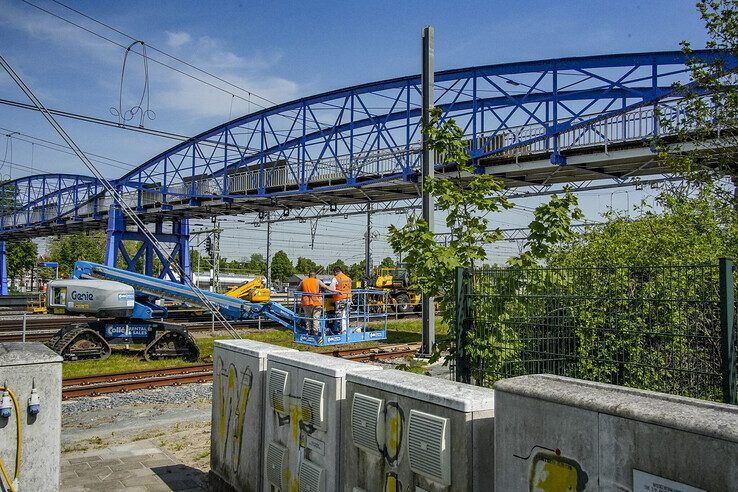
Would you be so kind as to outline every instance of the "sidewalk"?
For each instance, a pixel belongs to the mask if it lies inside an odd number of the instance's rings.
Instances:
[[[114,492],[120,491],[137,492],[180,491],[185,492],[198,492],[207,491],[207,475],[201,471],[180,463],[170,454],[156,446],[151,440],[144,440],[86,452],[73,452],[63,454],[61,462],[61,492],[91,491]]]

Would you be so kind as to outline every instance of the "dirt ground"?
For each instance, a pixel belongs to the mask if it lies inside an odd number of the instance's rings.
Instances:
[[[184,385],[177,388],[173,387],[154,390],[143,390],[124,395],[116,395],[72,401],[62,415],[62,456],[114,447],[119,445],[146,440],[170,454],[182,463],[205,472],[209,471],[211,405],[209,385]],[[161,401],[169,397],[172,401]]]

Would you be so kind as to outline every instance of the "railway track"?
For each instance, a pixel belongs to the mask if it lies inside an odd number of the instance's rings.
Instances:
[[[212,363],[165,369],[160,369],[107,374],[63,379],[62,384],[62,399],[67,399],[85,396],[98,396],[110,393],[120,393],[138,389],[151,389],[164,386],[174,386],[191,383],[204,383],[212,380],[213,368]]]
[[[201,364],[173,368],[148,370],[106,374],[64,379],[62,383],[62,399],[68,399],[86,396],[97,396],[113,393],[122,393],[139,389],[150,389],[166,386],[175,386],[192,383],[205,383],[212,380],[213,372],[213,364]],[[411,356],[417,353],[421,344],[394,344],[363,348],[341,349],[325,352],[325,354],[356,361],[373,361]]]

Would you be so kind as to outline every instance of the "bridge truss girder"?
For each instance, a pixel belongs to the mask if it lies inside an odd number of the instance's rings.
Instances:
[[[234,119],[180,143],[110,182],[145,221],[152,222],[244,213],[389,202],[414,198],[418,191],[421,90],[418,75],[353,86],[289,102]],[[541,186],[564,182],[583,182],[595,179],[620,179],[663,172],[648,156],[606,168],[589,162],[575,163],[596,152],[628,154],[660,132],[655,107],[678,124],[682,115],[672,83],[688,81],[689,70],[682,52],[662,52],[580,57],[472,67],[435,73],[435,105],[443,109],[443,119],[452,118],[463,128],[474,163],[505,180],[510,188]],[[4,198],[0,204],[0,239],[41,236],[106,227],[112,202],[94,177],[57,174],[21,178],[2,184]],[[721,58],[729,70],[738,66],[735,55],[710,51],[695,51],[692,56],[705,62]],[[437,156],[438,173],[445,172],[443,156]]]

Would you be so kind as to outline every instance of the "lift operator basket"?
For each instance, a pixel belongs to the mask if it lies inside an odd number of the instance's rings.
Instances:
[[[387,312],[375,312],[376,304],[387,305],[387,293],[382,290],[359,289],[352,291],[346,299],[336,302],[332,293],[304,293],[300,291],[293,292],[293,310],[295,314],[293,324],[295,342],[316,346],[326,346],[374,340],[384,340],[387,336]],[[307,306],[303,302],[303,297],[311,299]]]

